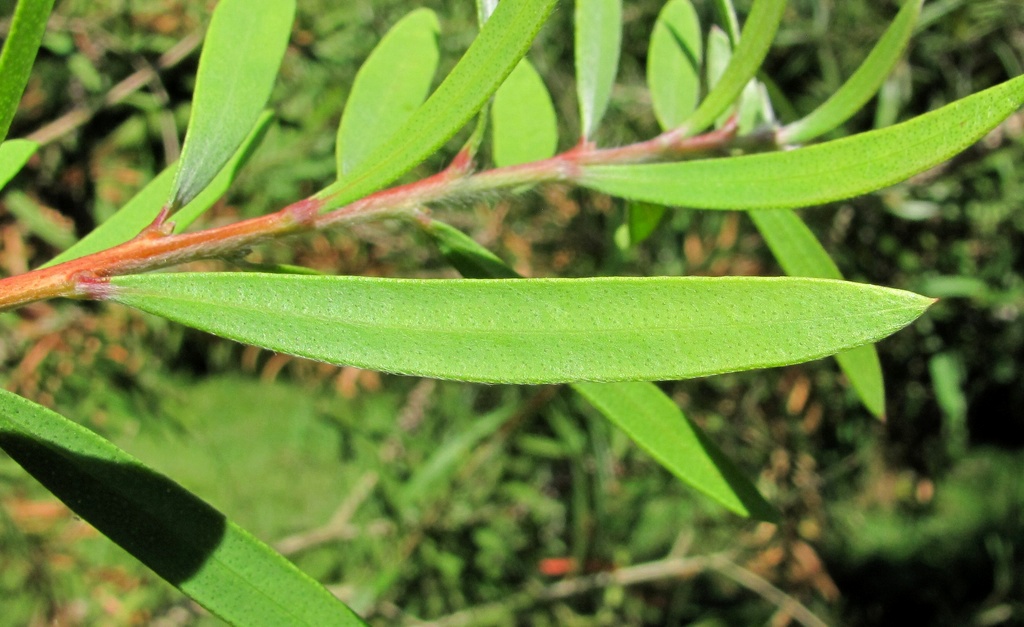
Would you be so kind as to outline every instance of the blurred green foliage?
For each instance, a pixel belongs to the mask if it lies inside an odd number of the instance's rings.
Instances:
[[[943,298],[924,320],[880,345],[888,386],[889,423],[872,422],[829,362],[663,385],[665,389],[758,483],[785,516],[778,528],[739,521],[690,493],[581,401],[556,388],[483,387],[407,379],[330,367],[241,347],[123,309],[64,303],[40,304],[0,317],[4,385],[79,420],[171,476],[280,549],[378,625],[448,617],[448,624],[748,624],[790,620],[762,585],[739,585],[714,555],[799,601],[828,623],[875,624],[906,618],[936,626],[1024,622],[1024,550],[1020,477],[1024,467],[1024,212],[1024,115],[1018,114],[978,146],[940,168],[876,195],[803,213],[849,278],[913,290]],[[178,154],[197,58],[196,51],[114,106],[102,104],[107,90],[203,26],[206,4],[167,0],[61,2],[10,136],[24,136],[77,107],[96,112],[49,143],[0,200],[0,272],[18,273],[49,258],[62,238],[86,233]],[[628,217],[622,202],[555,186],[534,195],[435,210],[529,276],[778,273],[751,225],[743,215],[675,211],[638,247],[623,250],[613,236]],[[8,460],[0,460],[0,624],[203,624],[200,612],[52,500]],[[279,119],[231,193],[206,219],[208,224],[263,213],[313,192],[334,177],[334,130],[358,63],[411,5],[394,0],[339,3],[300,1],[300,13],[274,98]],[[1024,72],[1024,5],[1014,0],[937,0],[927,3],[909,54],[876,101],[837,134],[887,125]],[[764,73],[784,122],[814,107],[848,77],[895,12],[896,2],[793,1]],[[454,276],[420,234],[387,223],[270,244],[254,254],[265,262],[302,264],[336,274]],[[615,144],[653,135],[657,127],[644,86],[644,55],[660,2],[626,3],[622,66],[600,143]],[[579,126],[571,79],[570,9],[561,8],[541,35],[531,57],[553,94],[566,149]],[[473,2],[426,2],[442,15],[442,73],[475,34]],[[11,215],[25,199],[47,208],[45,225],[30,231]],[[614,574],[647,563],[655,574],[639,585],[625,586]],[[710,3],[697,3],[704,25],[714,16]],[[444,163],[443,155],[417,170],[422,175]],[[666,557],[695,560],[684,571]]]

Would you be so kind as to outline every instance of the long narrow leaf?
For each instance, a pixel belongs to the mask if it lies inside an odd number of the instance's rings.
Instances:
[[[227,520],[220,512],[166,477],[156,473],[96,434],[41,406],[0,389],[0,447],[77,514],[198,603],[229,623],[249,625],[325,625],[354,626],[364,624],[356,615],[320,585],[257,539]]]
[[[320,192],[317,197],[328,201],[325,209],[340,206],[378,190],[407,172],[432,154],[470,120],[486,103],[523,56],[553,8],[556,0],[523,0],[516,2],[500,2],[497,7],[463,57],[434,93],[408,120],[389,142],[367,158],[365,166]]]
[[[678,127],[696,108],[700,91],[700,72],[703,60],[703,43],[698,16],[690,0],[672,0],[661,9],[650,40],[646,69],[647,79],[656,116],[663,130]]]
[[[651,456],[682,481],[721,504],[732,512],[765,520],[777,520],[777,512],[757,491],[753,485],[717,447],[656,385],[646,382],[620,382],[616,383],[576,383],[571,386]],[[458,230],[438,221],[432,221],[426,228],[449,262],[466,277],[505,278],[519,276],[489,251]]]
[[[6,186],[10,181],[25,165],[38,149],[38,144],[28,140],[11,140],[0,143],[0,189]]]
[[[216,6],[204,43],[197,74],[190,120],[169,204],[173,212],[191,201],[209,184],[250,134],[266,105],[287,46],[295,11],[295,0],[221,0]]]
[[[436,14],[430,9],[421,8],[411,12],[393,26],[377,45],[358,71],[344,110],[338,132],[336,152],[339,179],[365,165],[367,157],[391,139],[428,96],[439,61],[438,38],[440,27]]]
[[[515,165],[549,158],[555,154],[558,139],[557,116],[549,93],[541,77],[527,59],[523,59],[498,90],[491,107],[492,135],[492,154],[494,162],[499,167]]]
[[[41,43],[47,21],[55,0],[19,0],[14,12],[0,58],[0,141],[5,139],[28,81],[32,66]]]
[[[590,138],[596,130],[607,109],[618,68],[622,34],[622,0],[576,0],[575,17],[575,66],[582,132],[583,138]]]
[[[785,8],[786,0],[755,0],[729,64],[721,78],[697,109],[683,124],[689,134],[698,133],[714,123],[717,117],[737,100],[744,88],[760,68],[774,38]]]
[[[779,142],[785,144],[805,143],[830,131],[842,124],[858,111],[877,92],[904,52],[912,34],[924,0],[909,0],[902,8],[893,22],[865,60],[849,80],[824,103],[804,118],[785,127],[779,134]]]
[[[107,249],[130,240],[152,223],[159,213],[171,189],[177,169],[177,165],[171,165],[153,179],[118,211],[78,242],[41,267],[47,267]],[[197,196],[171,218],[175,225],[174,232],[181,232],[225,194],[262,138],[273,116],[266,111],[257,122],[254,129],[212,182]]]
[[[806,207],[848,198],[886,187],[943,162],[971,145],[1024,104],[1024,77],[1019,77],[898,125],[792,151],[677,163],[586,167],[580,182],[586,186],[615,196],[663,204],[709,209],[761,209]]]
[[[799,216],[790,209],[750,211],[750,216],[787,275],[841,280],[843,277],[839,269],[818,240]],[[866,345],[836,355],[837,361],[864,405],[875,416],[881,418],[885,412],[885,395],[884,380],[877,351],[873,345]]]
[[[405,374],[483,382],[534,383],[679,379],[747,369],[785,365],[819,358],[888,336],[920,316],[932,301],[914,294],[879,287],[814,279],[768,278],[631,278],[484,280],[419,280],[222,273],[129,275],[112,279],[105,297],[234,340],[326,362]]]

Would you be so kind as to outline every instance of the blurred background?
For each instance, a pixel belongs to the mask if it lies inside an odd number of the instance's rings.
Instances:
[[[802,212],[848,277],[943,298],[923,319],[879,345],[888,387],[888,420],[881,424],[862,409],[831,359],[782,369],[663,384],[665,391],[731,455],[784,515],[778,527],[738,519],[680,484],[577,397],[558,387],[475,386],[341,369],[242,346],[116,306],[51,301],[0,315],[0,383],[85,424],[202,496],[335,591],[374,624],[696,625],[884,624],[906,619],[929,625],[1024,625],[1024,210],[1024,111],[953,161],[878,194]],[[46,145],[0,197],[0,273],[16,274],[41,264],[104,220],[179,154],[203,29],[214,3],[177,0],[65,0],[58,3],[11,137],[34,137]],[[623,250],[614,238],[626,215],[622,202],[557,185],[515,197],[435,210],[528,276],[781,274],[748,219],[739,213],[672,211],[648,241]],[[334,131],[355,71],[387,28],[415,6],[435,7],[442,19],[443,68],[451,67],[476,33],[473,2],[303,1],[273,101],[279,118],[228,196],[205,217],[206,226],[264,213],[311,194],[334,178]],[[187,625],[217,623],[69,512],[6,457],[0,459],[0,625]],[[907,56],[873,103],[834,136],[893,124],[1024,73],[1024,4],[1016,0],[930,0]],[[895,1],[793,0],[764,71],[782,121],[794,120],[827,98],[859,64],[899,7]],[[455,277],[425,237],[398,224],[381,223],[273,243],[253,252],[259,260],[303,264],[331,274]],[[626,1],[623,59],[612,106],[598,139],[605,146],[626,143],[657,133],[643,74],[649,34],[662,2]],[[572,75],[571,4],[561,4],[530,54],[551,91],[563,122],[562,149],[575,144],[578,124]],[[416,174],[434,173],[452,155],[459,138]],[[0,0],[0,32],[7,32],[13,0]],[[705,26],[713,22],[712,3],[696,1]]]

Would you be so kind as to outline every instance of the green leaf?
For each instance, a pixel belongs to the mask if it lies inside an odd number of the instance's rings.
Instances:
[[[34,61],[44,34],[47,21],[55,0],[20,0],[15,9],[0,57],[0,141],[5,139],[29,78]]]
[[[521,276],[507,265],[498,257],[462,232],[440,221],[432,220],[424,227],[447,261],[466,278],[518,278]]]
[[[619,383],[576,383],[571,386],[657,461],[681,480],[739,515],[750,516],[765,520],[776,520],[777,514],[736,467],[681,411],[657,386],[644,382],[623,382]],[[461,232],[441,222],[431,221],[426,227],[448,261],[467,278],[513,278],[519,276],[488,250]]]
[[[295,11],[295,0],[220,0],[215,8],[205,40],[197,74],[190,120],[169,204],[172,212],[187,204],[207,186],[251,133],[267,102],[287,46]]]
[[[177,167],[172,164],[152,180],[119,210],[85,237],[56,257],[42,266],[47,267],[104,250],[131,240],[156,219],[172,187]],[[225,194],[263,137],[273,117],[269,112],[264,112],[251,133],[213,181],[196,197],[171,217],[175,225],[174,232],[180,233]]]
[[[495,163],[498,167],[516,165],[545,159],[554,155],[557,149],[558,133],[556,113],[548,91],[542,79],[528,60],[523,59],[497,91],[491,108],[492,134],[492,155]]]
[[[0,447],[78,515],[212,613],[233,624],[256,625],[363,625],[362,621],[328,591],[262,543],[226,519],[220,512],[166,477],[156,473],[96,434],[41,406],[0,389]]]
[[[654,384],[646,382],[623,383],[576,383],[572,387],[659,462],[682,481],[737,514],[768,521],[778,521],[778,513],[759,493],[753,485],[743,474],[698,427],[685,417],[677,405]]]
[[[904,5],[893,22],[865,60],[849,80],[824,103],[804,118],[785,127],[779,133],[779,142],[783,144],[794,144],[805,143],[830,131],[842,124],[862,108],[879,89],[902,55],[909,41],[922,6],[923,0],[909,0]]]
[[[666,206],[640,202],[630,202],[627,207],[628,215],[628,229],[630,245],[635,246],[649,237],[660,223],[667,210]]]
[[[39,145],[33,141],[25,140],[11,140],[0,143],[0,189],[6,186],[25,165],[38,149]]]
[[[237,341],[326,362],[413,375],[483,382],[548,383],[588,380],[655,380],[688,378],[738,370],[784,365],[815,359],[883,338],[916,319],[932,301],[918,295],[879,287],[814,279],[776,278],[628,278],[476,280],[415,280],[356,277],[311,277],[237,273],[129,275],[112,279],[104,297]]]
[[[792,151],[675,163],[620,166],[586,166],[579,182],[586,186],[615,196],[663,204],[708,209],[764,209],[812,206],[855,196],[886,187],[943,162],[971,145],[1024,104],[1024,77],[1019,77],[898,125]]]
[[[391,139],[427,98],[439,62],[438,38],[440,27],[437,16],[432,10],[422,8],[413,11],[393,26],[377,45],[357,73],[339,125],[336,149],[339,179],[366,165],[367,158]]]
[[[725,30],[729,38],[732,42],[737,42],[740,37],[740,27],[735,8],[731,0],[714,0],[713,4],[715,5],[716,11],[725,26]]]
[[[582,131],[582,137],[586,139],[592,137],[607,109],[618,68],[622,34],[622,0],[575,0],[575,60],[577,87]]]
[[[403,175],[436,151],[474,116],[490,98],[524,55],[553,8],[556,0],[522,0],[517,2],[500,2],[494,12],[463,57],[438,88],[391,139],[366,160],[363,167],[318,193],[316,197],[326,201],[325,210],[343,205],[378,190]]]
[[[649,45],[646,74],[655,113],[661,127],[666,130],[678,127],[696,108],[700,89],[700,71],[703,60],[703,44],[699,19],[690,0],[671,0],[662,9],[656,21]]]
[[[790,276],[810,277],[839,280],[843,278],[839,269],[815,236],[799,216],[790,209],[750,211],[750,216],[783,269]],[[885,411],[885,395],[884,380],[877,351],[873,345],[865,345],[837,355],[836,359],[866,408],[876,417],[883,418]]]
[[[741,38],[732,55],[729,64],[718,81],[701,103],[697,109],[683,124],[689,134],[698,133],[713,124],[716,119],[737,100],[746,85],[756,74],[766,56],[779,25],[786,5],[786,0],[755,0],[743,29]]]

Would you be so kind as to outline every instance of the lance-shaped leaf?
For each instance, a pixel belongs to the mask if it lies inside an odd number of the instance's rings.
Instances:
[[[320,277],[225,273],[125,275],[97,289],[98,295],[237,341],[331,363],[405,374],[481,382],[548,383],[588,380],[655,380],[688,378],[738,370],[784,365],[815,359],[883,338],[916,319],[932,300],[910,293],[854,283],[792,278],[626,278],[478,280],[412,280],[357,277]]]
[[[212,613],[232,624],[261,625],[357,626],[364,623],[328,591],[281,556],[226,519],[224,515],[165,476],[160,475],[94,433],[41,406],[0,389],[0,448],[78,515]]]
[[[699,20],[691,0],[672,0],[663,7],[656,21],[649,45],[646,73],[655,114],[662,128],[669,129],[679,126],[696,108],[700,90],[700,72],[703,60],[703,44]]]
[[[542,79],[529,61],[524,58],[497,91],[491,108],[492,152],[494,162],[498,167],[515,165],[549,158],[555,154],[558,139],[557,118],[550,95]]]
[[[575,17],[575,60],[577,89],[583,138],[590,138],[596,130],[607,108],[618,69],[622,32],[622,0],[576,0]]]
[[[178,165],[171,165],[153,179],[118,211],[78,242],[41,267],[47,267],[107,249],[130,240],[151,224],[158,215],[171,189]],[[170,218],[175,224],[174,232],[180,233],[225,194],[263,137],[273,117],[269,112],[264,112],[251,133],[213,181],[195,198]]]
[[[14,12],[0,58],[0,141],[6,138],[12,120],[17,110],[20,100],[28,81],[32,66],[41,43],[47,21],[55,0],[19,0]]]
[[[523,56],[553,8],[556,0],[522,0],[515,2],[500,2],[497,7],[463,57],[438,88],[389,141],[366,159],[364,166],[316,195],[325,201],[325,210],[340,206],[378,190],[404,174],[432,154],[470,120],[486,103]]]
[[[630,245],[639,244],[651,235],[660,223],[667,210],[666,206],[640,202],[630,202],[627,207],[627,225]]]
[[[844,277],[825,249],[800,217],[791,209],[750,211],[750,216],[784,271],[791,276],[811,277],[840,280]],[[885,397],[884,380],[877,351],[873,345],[866,345],[836,355],[837,361],[864,405],[876,417],[883,418],[885,411]]]
[[[824,103],[804,118],[789,125],[780,131],[778,141],[783,144],[795,144],[807,142],[838,127],[858,111],[878,90],[903,54],[914,30],[914,26],[919,15],[923,0],[909,0],[902,8],[893,22],[865,60],[849,80]]]
[[[886,187],[943,162],[971,145],[1024,104],[1024,77],[1019,77],[898,125],[792,151],[674,163],[621,166],[586,166],[579,180],[583,185],[615,196],[663,204],[708,209],[761,209],[806,207],[848,198]]]
[[[421,8],[411,12],[392,27],[359,69],[355,79],[340,122],[337,139],[336,152],[339,179],[365,165],[366,159],[384,144],[388,142],[427,98],[439,62],[438,38],[440,27],[436,14],[430,9]]]
[[[725,28],[724,29],[733,43],[739,42],[740,34],[740,28],[736,10],[731,0],[713,0],[716,11]]]
[[[753,485],[717,447],[656,385],[646,382],[620,382],[616,383],[576,383],[571,386],[651,456],[682,481],[718,502],[734,513],[764,520],[777,520],[777,512],[766,502]],[[447,260],[465,277],[496,278],[519,277],[516,273],[488,250],[460,231],[438,221],[431,221],[425,228]]]
[[[10,181],[25,165],[38,149],[38,144],[28,140],[11,140],[0,143],[0,189],[6,186]]]
[[[198,69],[189,124],[169,204],[173,212],[190,202],[209,184],[251,133],[267,102],[287,46],[295,11],[295,0],[221,0],[216,6],[204,43]]]
[[[735,103],[745,87],[758,71],[771,45],[785,9],[786,0],[755,0],[743,29],[741,38],[735,49],[728,65],[719,80],[694,112],[683,124],[688,133],[697,133],[707,128],[729,107]]]

